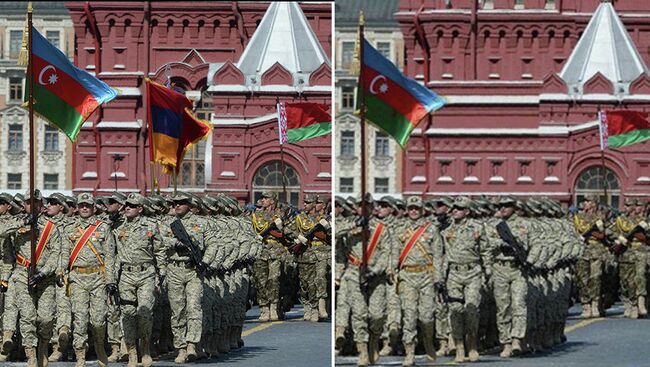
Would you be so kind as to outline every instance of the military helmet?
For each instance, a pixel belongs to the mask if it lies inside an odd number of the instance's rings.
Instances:
[[[84,203],[91,205],[95,205],[95,200],[92,194],[88,193],[82,193],[77,196],[76,201],[77,205]]]

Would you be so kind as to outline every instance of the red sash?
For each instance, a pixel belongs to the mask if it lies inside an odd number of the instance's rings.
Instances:
[[[414,232],[404,248],[403,249],[399,257],[398,268],[401,269],[402,265],[408,254],[418,240],[428,227],[430,224],[430,222],[426,222]]]
[[[68,266],[68,270],[72,269],[72,267],[76,260],[81,250],[101,223],[101,220],[97,219],[95,223],[89,226],[83,233],[81,237],[76,244],[70,256]]]
[[[378,244],[379,239],[382,233],[384,228],[384,224],[380,222],[377,226],[371,238],[371,240],[368,247],[366,251],[366,265],[370,263],[371,258]]]

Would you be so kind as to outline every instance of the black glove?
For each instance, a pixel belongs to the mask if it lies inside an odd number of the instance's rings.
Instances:
[[[120,219],[120,215],[118,211],[116,211],[111,213],[110,212],[109,219],[112,225],[110,225],[112,229],[116,229],[119,224]]]
[[[166,279],[166,275],[159,275],[159,284],[161,288],[165,286],[166,282],[165,284]]]
[[[3,281],[1,282],[0,283],[0,293],[5,293],[8,289],[8,283],[4,281]]]
[[[514,256],[515,254],[515,250],[511,245],[507,244],[502,244],[501,247],[502,253],[506,256]]]
[[[360,216],[355,220],[355,224],[360,227],[365,228],[367,228],[369,221],[369,217],[364,216]]]
[[[36,225],[38,221],[38,213],[33,213],[29,214],[29,212],[23,219],[23,223],[26,225]]]
[[[196,270],[201,274],[205,274],[208,268],[208,265],[205,263],[201,261],[196,266]]]
[[[29,287],[34,288],[46,277],[44,273],[40,272],[37,272],[30,277],[29,278],[28,283]]]
[[[189,249],[184,244],[180,242],[176,242],[175,247],[174,245],[175,250],[179,256],[189,256]]]
[[[108,283],[106,286],[107,293],[110,295],[114,295],[114,294],[118,293],[118,288],[117,284],[113,283]]]
[[[446,286],[444,282],[435,282],[434,285],[434,289],[438,292],[440,293],[446,291]]]
[[[58,274],[57,276],[56,274],[56,285],[61,288],[62,287],[64,286],[64,278],[62,274]]]

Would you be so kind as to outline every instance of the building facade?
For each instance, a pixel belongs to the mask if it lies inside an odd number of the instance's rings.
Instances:
[[[213,123],[214,130],[207,140],[196,145],[187,153],[178,178],[179,189],[198,192],[226,192],[243,201],[252,201],[265,190],[283,192],[283,183],[292,202],[296,203],[307,193],[331,193],[331,137],[326,136],[284,148],[285,167],[283,171],[277,135],[276,102],[311,101],[331,105],[331,36],[332,6],[328,3],[275,4],[262,2],[66,2],[74,24],[76,43],[75,63],[121,91],[117,99],[109,103],[89,119],[80,133],[73,157],[73,191],[103,192],[114,191],[150,191],[154,177],[162,191],[171,191],[171,178],[150,166],[144,81],[146,77],[164,84],[168,81],[181,88],[194,103],[196,115]]]
[[[395,16],[405,37],[405,74],[418,80],[447,99],[448,105],[435,113],[430,121],[422,122],[411,137],[403,160],[404,168],[402,178],[405,193],[435,196],[444,194],[483,195],[513,194],[520,196],[542,195],[573,203],[591,192],[603,196],[605,182],[608,193],[607,201],[618,207],[623,196],[647,197],[650,193],[648,142],[625,148],[605,151],[601,157],[597,112],[609,109],[631,109],[645,111],[650,109],[650,77],[646,66],[650,59],[650,2],[638,0],[621,0],[614,2],[595,0],[444,0],[417,1],[402,0]]]
[[[26,80],[26,67],[16,64],[21,49],[26,17],[26,2],[0,2],[0,155],[3,162],[0,166],[0,191],[12,193],[22,193],[29,189],[29,156],[30,142],[28,113],[22,106]],[[35,116],[35,138],[36,142],[35,173],[35,187],[41,189],[46,194],[56,191],[70,193],[71,186],[70,173],[71,152],[72,146],[67,137],[56,128],[49,126],[46,122]],[[43,2],[34,4],[33,21],[35,28],[53,44],[71,58],[74,53],[74,35],[71,20],[62,2]]]
[[[365,27],[365,38],[385,56],[392,61],[401,69],[404,64],[404,45],[401,30],[393,15],[398,5],[398,0],[369,0],[357,1],[345,0],[336,2],[336,54],[335,95],[336,127],[335,131],[337,144],[335,148],[336,162],[336,174],[335,191],[341,195],[360,195],[361,189],[361,127],[359,119],[355,113],[357,85],[357,77],[351,68],[355,57],[355,46],[357,42],[359,11],[363,9],[366,22]],[[387,194],[399,196],[401,191],[401,173],[402,159],[401,148],[389,136],[373,126],[368,124],[366,135],[367,178],[366,191],[374,194],[379,197]]]

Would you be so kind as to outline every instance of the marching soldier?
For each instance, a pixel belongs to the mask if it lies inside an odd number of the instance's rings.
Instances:
[[[397,273],[396,286],[396,292],[400,298],[403,317],[403,341],[406,353],[403,366],[413,366],[415,362],[415,346],[418,320],[422,324],[423,342],[429,360],[435,360],[436,355],[433,343],[434,333],[435,285],[443,281],[442,270],[442,239],[436,226],[423,218],[423,207],[421,197],[409,197],[406,203],[409,218],[401,229],[399,239],[402,246],[393,246],[391,258],[397,260],[396,267]]]

